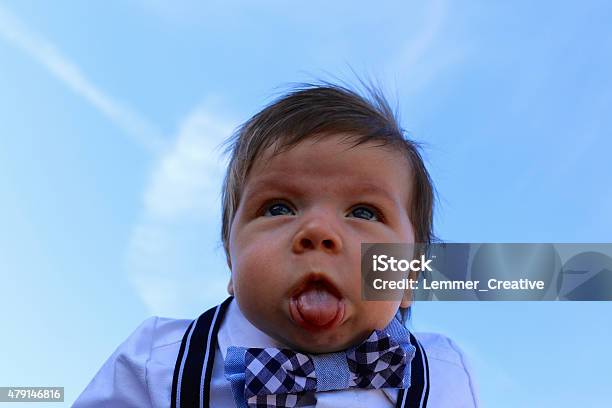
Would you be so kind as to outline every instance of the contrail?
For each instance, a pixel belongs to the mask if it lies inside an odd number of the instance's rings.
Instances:
[[[10,11],[0,5],[0,39],[3,38],[6,42],[24,52],[38,62],[57,78],[69,87],[78,95],[82,97],[127,134],[148,150],[155,153],[159,152],[166,143],[157,127],[122,103],[108,95],[88,79],[82,72],[77,65],[61,54],[57,48],[51,43],[30,30]]]

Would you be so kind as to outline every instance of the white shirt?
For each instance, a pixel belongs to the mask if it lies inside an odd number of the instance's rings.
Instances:
[[[175,365],[182,339],[190,320],[151,317],[143,322],[112,354],[73,405],[77,408],[96,407],[142,407],[165,408],[170,407],[172,382]],[[429,408],[447,407],[464,408],[478,407],[476,387],[465,357],[456,344],[446,337],[438,334],[424,333],[414,333],[424,348],[428,358],[430,373],[430,389],[428,403]],[[231,345],[249,347],[284,347],[256,328],[243,316],[236,302],[232,300],[218,332],[218,346],[216,350],[210,390],[210,407],[233,407],[234,401],[230,386],[224,375],[224,361],[227,347]],[[336,407],[394,407],[397,390],[391,389],[377,390],[349,389],[316,393],[317,408]]]

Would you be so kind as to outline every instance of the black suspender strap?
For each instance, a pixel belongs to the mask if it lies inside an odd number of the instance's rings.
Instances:
[[[210,383],[217,344],[217,335],[221,322],[229,304],[234,297],[230,297],[221,304],[205,312],[196,320],[191,323],[184,334],[175,366],[172,385],[171,408],[208,408],[210,400]]]
[[[411,363],[411,383],[408,390],[400,389],[397,396],[396,408],[426,408],[429,392],[429,367],[427,357],[424,349],[411,332],[410,335],[410,343],[415,346],[416,351]]]
[[[172,384],[171,403],[171,408],[176,408],[177,404],[176,400],[178,387],[179,387],[178,383],[182,373],[181,368],[185,353],[185,349],[188,342],[188,339],[192,332],[192,330],[195,320],[190,323],[183,337],[176,362],[175,367]]]

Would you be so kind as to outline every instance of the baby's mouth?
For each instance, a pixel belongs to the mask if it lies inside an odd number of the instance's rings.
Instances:
[[[298,324],[306,329],[319,331],[335,327],[342,319],[344,315],[344,302],[341,295],[334,285],[326,279],[317,275],[311,275],[305,279],[301,285],[296,290],[290,300],[290,313],[293,320]]]

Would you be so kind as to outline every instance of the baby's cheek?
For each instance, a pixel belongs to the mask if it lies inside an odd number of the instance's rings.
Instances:
[[[363,323],[368,325],[368,328],[372,330],[382,330],[387,326],[394,316],[400,304],[396,302],[383,302],[385,301],[367,302],[364,301],[361,310],[363,319],[362,320]]]
[[[239,246],[235,250],[232,254],[232,261],[237,277],[241,279],[248,279],[255,278],[267,268],[270,262],[268,260],[265,249],[258,245],[251,243],[252,244]]]
[[[279,267],[270,256],[265,253],[259,252],[260,253],[246,254],[242,255],[235,269],[234,279],[242,291],[248,291],[251,296],[259,296],[262,301],[270,298],[274,298],[283,292],[283,288],[287,285],[288,279],[283,274]]]

